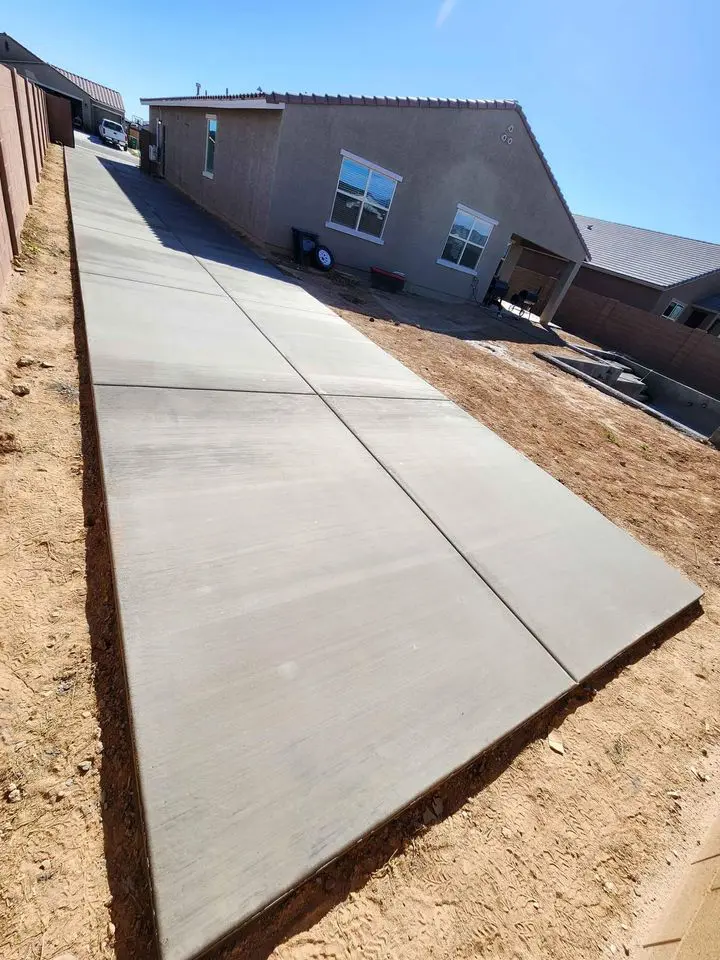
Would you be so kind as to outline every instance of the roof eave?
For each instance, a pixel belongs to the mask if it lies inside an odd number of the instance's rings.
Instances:
[[[636,277],[623,272],[599,265],[590,259],[584,266],[596,271],[623,279],[633,283],[637,283],[643,286],[651,288],[660,291],[670,288],[666,286],[649,280]]]
[[[191,107],[206,109],[241,109],[284,110],[286,105],[281,102],[272,102],[264,98],[250,99],[229,98],[222,99],[187,97],[189,98],[141,98],[139,103],[150,106]]]

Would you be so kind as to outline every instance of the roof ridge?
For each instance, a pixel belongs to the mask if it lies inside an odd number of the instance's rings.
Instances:
[[[86,82],[105,89],[110,90],[115,93],[120,94],[120,91],[105,84],[102,84],[89,78],[53,64],[48,63],[48,65],[54,69],[59,71],[66,75],[74,76]]]

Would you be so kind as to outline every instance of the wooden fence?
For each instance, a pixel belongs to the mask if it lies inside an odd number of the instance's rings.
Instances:
[[[13,70],[0,65],[0,186],[2,195],[0,209],[0,292],[10,275],[13,258],[20,253],[20,237],[28,208],[33,201],[42,170],[49,140],[46,95],[38,86],[26,80]]]
[[[615,350],[635,358],[642,364],[720,400],[720,339],[712,334],[675,323],[668,319],[573,286],[567,293],[556,313],[556,320],[564,329],[601,346]]]

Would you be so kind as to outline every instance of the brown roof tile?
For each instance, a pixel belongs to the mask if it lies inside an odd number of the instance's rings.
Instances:
[[[54,70],[61,74],[81,89],[97,102],[103,104],[124,116],[125,109],[122,97],[119,92],[105,86],[72,73],[56,66],[52,65]]]

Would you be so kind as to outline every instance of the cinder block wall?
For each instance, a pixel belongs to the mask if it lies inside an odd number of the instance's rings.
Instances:
[[[566,295],[556,315],[556,321],[564,328],[601,346],[628,354],[655,370],[712,396],[720,399],[720,339],[701,330],[692,329],[664,318],[573,286]]]
[[[0,65],[0,208],[5,216],[0,216],[0,293],[12,270],[12,259],[20,250],[20,236],[28,209],[33,200],[37,184],[40,178],[49,140],[45,92],[5,66]]]

